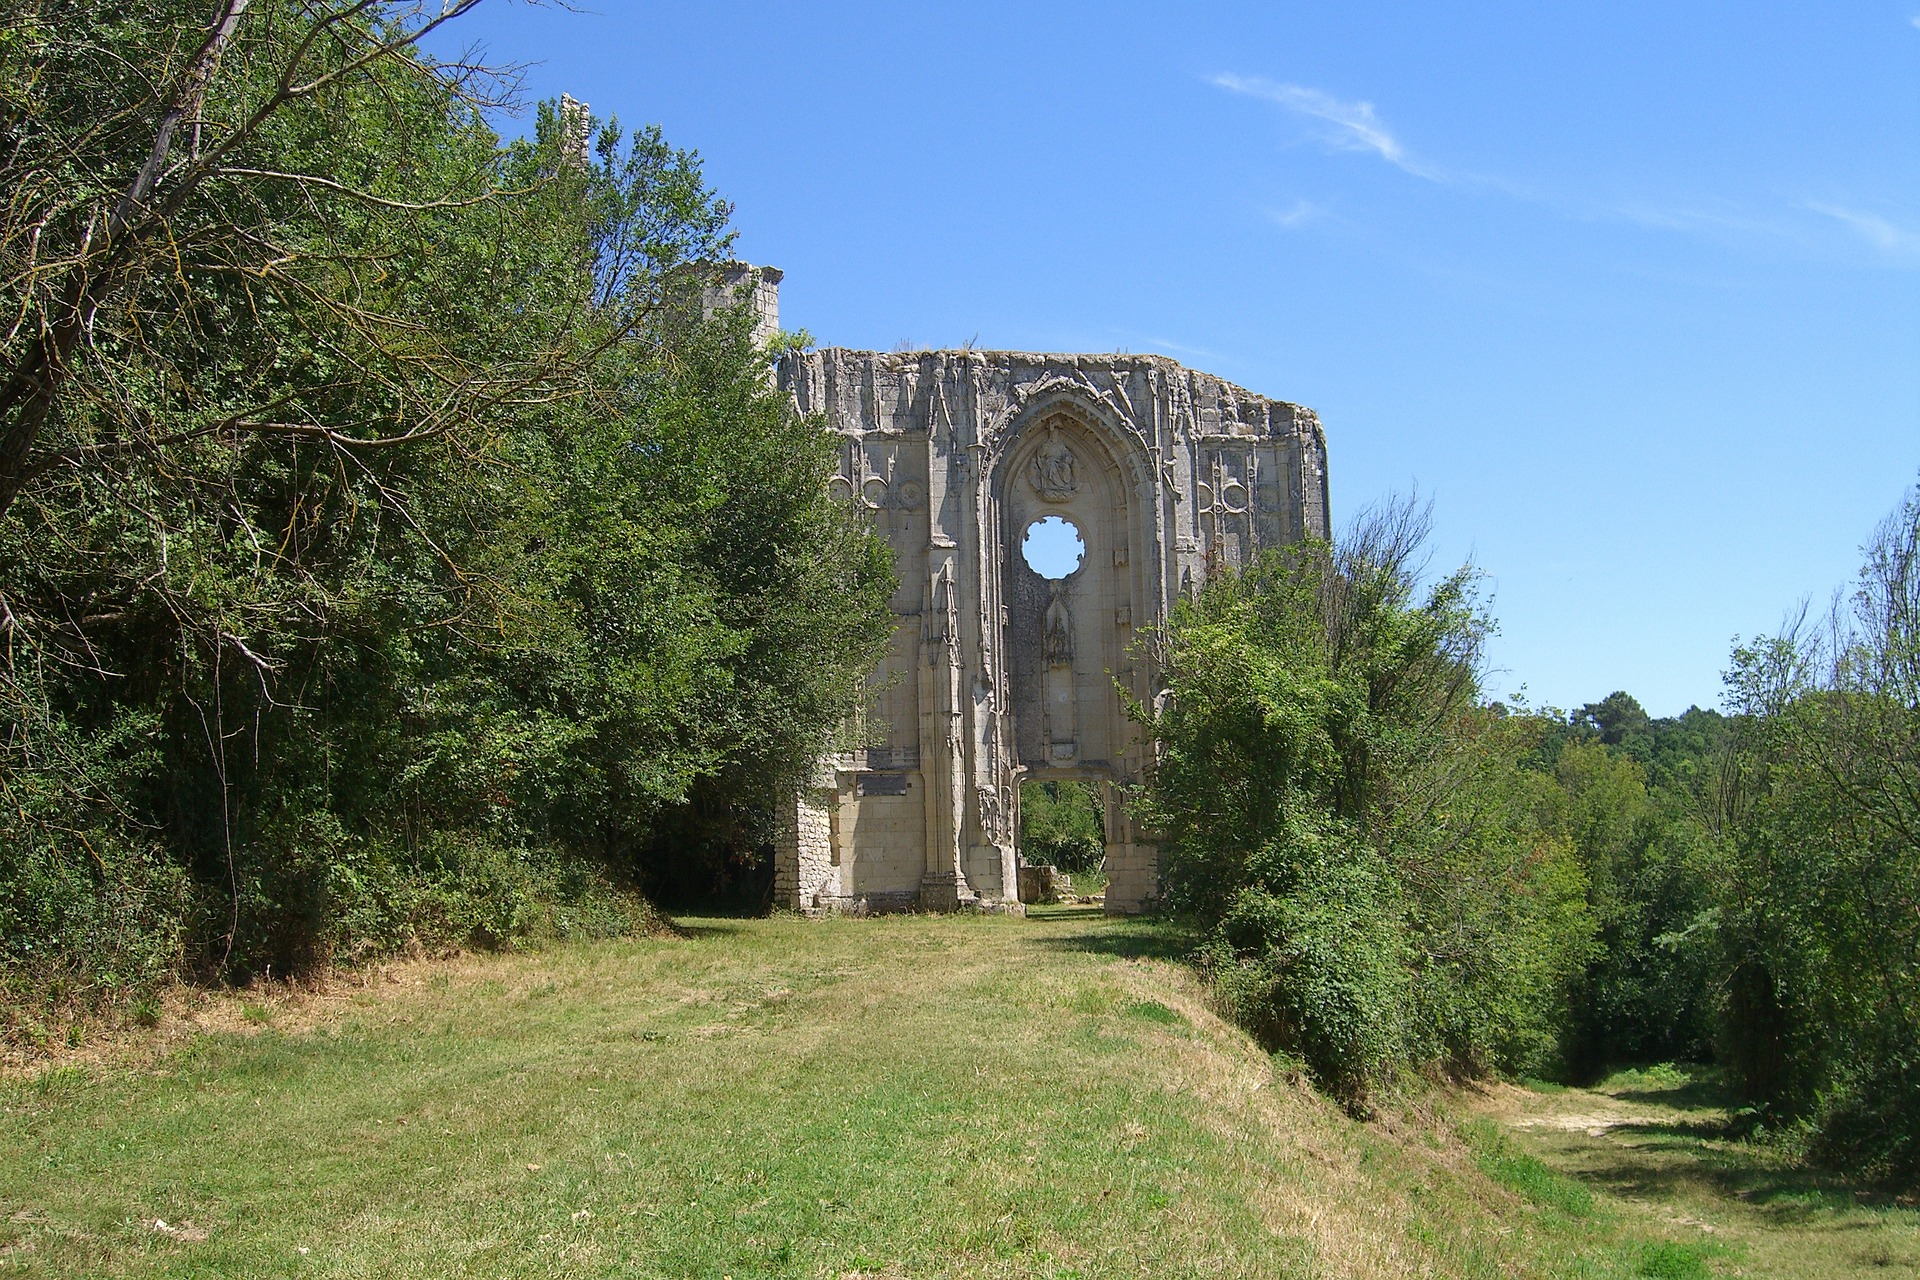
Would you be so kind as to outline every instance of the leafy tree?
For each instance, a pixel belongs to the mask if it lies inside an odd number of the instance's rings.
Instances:
[[[418,37],[470,6],[229,0],[207,18],[166,0],[0,0],[11,5],[0,52],[12,222],[0,227],[14,325],[0,346],[12,397],[0,404],[12,503],[0,521],[0,898],[28,905],[0,916],[0,981],[53,1000],[103,996],[186,969],[237,977],[395,946],[629,927],[637,909],[611,889],[689,856],[669,836],[697,808],[723,840],[752,852],[769,798],[841,716],[890,626],[885,548],[825,493],[831,441],[774,392],[744,311],[700,316],[701,262],[726,254],[728,208],[705,187],[696,157],[567,105],[542,107],[533,138],[503,146],[481,118],[495,91],[484,69],[432,62]]]
[[[1142,817],[1161,832],[1167,900],[1210,932],[1201,958],[1227,999],[1271,1041],[1301,1053],[1321,1081],[1356,1104],[1400,1063],[1430,1064],[1467,1072],[1528,1063],[1553,1050],[1559,993],[1582,960],[1588,931],[1580,872],[1565,844],[1532,824],[1517,754],[1534,746],[1525,729],[1476,704],[1479,653],[1489,625],[1466,568],[1419,592],[1426,513],[1400,505],[1363,518],[1333,547],[1311,542],[1265,554],[1241,574],[1216,573],[1194,601],[1181,603],[1156,653],[1171,697],[1158,713],[1137,710],[1159,744],[1155,778],[1140,803]]]
[[[95,472],[126,454],[248,435],[303,439],[356,453],[467,428],[502,400],[548,393],[579,369],[578,354],[548,323],[422,324],[422,312],[460,297],[442,288],[460,274],[431,261],[459,226],[513,216],[479,110],[498,102],[498,81],[484,68],[436,63],[417,54],[418,41],[478,3],[206,1],[7,0],[0,180],[14,194],[0,227],[7,326],[0,347],[0,516],[30,480],[51,470]],[[467,286],[487,281],[487,266],[468,260]],[[358,397],[354,412],[337,412],[343,394]]]
[[[1588,1075],[1613,1062],[1704,1058],[1711,1034],[1711,958],[1705,940],[1690,933],[1711,902],[1712,845],[1690,804],[1648,789],[1646,772],[1626,741],[1609,747],[1603,740],[1573,739],[1560,752],[1553,771],[1557,811],[1550,820],[1565,831],[1586,873],[1590,906],[1597,928],[1597,949],[1574,996],[1568,1053],[1575,1068]]]
[[[1719,877],[1718,929],[1727,986],[1721,1047],[1737,1081],[1753,1101],[1779,1116],[1810,1116],[1828,1153],[1911,1184],[1920,1172],[1920,908],[1920,489],[1915,489],[1873,535],[1854,592],[1816,628],[1800,620],[1775,637],[1736,648],[1729,693],[1744,720],[1715,794],[1728,857]]]
[[[1651,752],[1652,720],[1635,698],[1623,691],[1617,691],[1598,703],[1585,705],[1568,717],[1575,730],[1595,735],[1606,745],[1620,748],[1645,763]]]
[[[1098,868],[1105,854],[1105,821],[1101,796],[1091,785],[1071,779],[1024,783],[1021,794],[1020,841],[1022,855],[1028,862],[1050,864],[1072,872],[1087,872]]]

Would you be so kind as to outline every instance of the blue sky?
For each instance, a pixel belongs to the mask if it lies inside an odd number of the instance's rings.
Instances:
[[[492,0],[457,34],[527,68],[530,95],[571,94],[702,153],[711,183],[737,206],[740,257],[785,268],[781,318],[829,345],[1156,351],[1318,411],[1328,430],[1335,518],[1414,487],[1435,503],[1437,568],[1473,557],[1496,594],[1495,691],[1571,707],[1625,687],[1658,715],[1715,703],[1732,637],[1771,630],[1798,599],[1822,600],[1854,573],[1862,540],[1920,473],[1920,1],[1800,3],[1064,5],[659,5],[607,0],[574,14]]]

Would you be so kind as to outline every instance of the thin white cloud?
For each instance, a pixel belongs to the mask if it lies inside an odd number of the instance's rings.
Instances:
[[[1416,176],[1435,181],[1442,180],[1439,172],[1414,161],[1377,115],[1371,102],[1345,102],[1314,88],[1223,72],[1209,78],[1209,83],[1232,92],[1269,101],[1321,123],[1321,140],[1338,149],[1372,154]]]
[[[1282,228],[1290,230],[1295,229],[1322,216],[1325,212],[1324,207],[1304,199],[1299,199],[1286,209],[1272,209],[1265,211],[1269,220]]]
[[[1144,341],[1147,348],[1166,351],[1192,358],[1217,361],[1227,358],[1213,350],[1186,345],[1163,338],[1148,336]]]
[[[1790,234],[1780,221],[1734,213],[1721,212],[1695,207],[1669,206],[1632,201],[1602,206],[1593,216],[1658,229],[1732,236],[1766,236],[1777,237]]]
[[[1910,18],[1910,23],[1916,28],[1920,28],[1920,15],[1916,15]]]
[[[1802,207],[1837,221],[1882,252],[1906,260],[1920,258],[1920,232],[1896,224],[1880,216],[1831,204],[1808,201]]]
[[[1373,155],[1414,176],[1458,190],[1486,192],[1553,210],[1562,216],[1585,221],[1610,221],[1720,240],[1732,244],[1795,243],[1810,251],[1817,242],[1804,219],[1796,219],[1778,204],[1770,210],[1714,209],[1635,201],[1597,202],[1546,192],[1504,178],[1444,168],[1416,159],[1381,119],[1370,101],[1344,101],[1312,87],[1226,72],[1208,76],[1208,83],[1233,93],[1272,103],[1314,122],[1318,139],[1334,149]],[[1920,229],[1901,225],[1879,215],[1832,204],[1804,201],[1797,207],[1833,220],[1901,267],[1920,264]],[[1300,198],[1288,207],[1262,210],[1267,220],[1289,232],[1329,214],[1326,207]],[[1920,29],[1920,14],[1910,20]]]

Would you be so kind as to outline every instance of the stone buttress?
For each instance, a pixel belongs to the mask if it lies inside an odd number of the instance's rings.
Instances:
[[[890,605],[898,620],[891,652],[868,684],[864,749],[830,756],[783,809],[776,851],[776,901],[794,910],[1019,909],[1017,840],[1020,782],[1068,777],[1094,782],[1106,800],[1107,911],[1146,910],[1157,894],[1156,850],[1127,814],[1121,794],[1151,766],[1150,746],[1127,716],[1121,690],[1149,705],[1159,691],[1158,674],[1138,635],[1165,620],[1174,601],[1203,581],[1210,564],[1241,565],[1258,549],[1328,532],[1325,435],[1315,414],[1152,355],[1048,355],[964,350],[889,354],[831,349],[786,356],[778,380],[802,412],[821,415],[838,438],[841,462],[831,489],[866,512],[894,550],[900,586]],[[1086,547],[1078,568],[1060,579],[1042,579],[1019,553],[1025,530],[1048,515],[1072,522]]]

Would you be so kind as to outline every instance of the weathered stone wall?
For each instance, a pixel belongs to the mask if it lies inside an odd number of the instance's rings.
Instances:
[[[723,309],[750,304],[754,319],[752,337],[756,343],[766,344],[779,333],[779,287],[784,274],[780,269],[737,262],[701,264],[696,268],[707,275],[700,292],[700,308],[702,316],[710,316]]]
[[[894,550],[901,585],[891,604],[899,621],[893,651],[869,683],[868,748],[825,760],[821,787],[803,797],[778,852],[778,899],[799,910],[978,907],[1019,910],[1016,840],[1020,780],[1075,776],[1106,786],[1108,910],[1128,913],[1152,904],[1158,861],[1149,835],[1135,830],[1114,790],[1139,780],[1150,765],[1147,745],[1127,718],[1115,681],[1144,702],[1158,693],[1157,673],[1135,638],[1165,619],[1174,599],[1203,580],[1210,563],[1242,564],[1257,548],[1327,531],[1325,435],[1311,410],[1262,397],[1159,356],[1089,356],[963,351],[890,354],[830,349],[785,357],[778,380],[803,412],[821,413],[840,440],[840,467],[832,491],[866,511]],[[1087,546],[1079,568],[1061,580],[1042,579],[1020,556],[1027,526],[1050,514],[1072,521]]]
[[[776,858],[774,892],[777,901],[803,910],[818,910],[840,899],[836,844],[833,829],[837,804],[832,788],[833,775],[829,770],[827,776],[782,798],[775,820],[775,843],[782,856]]]

